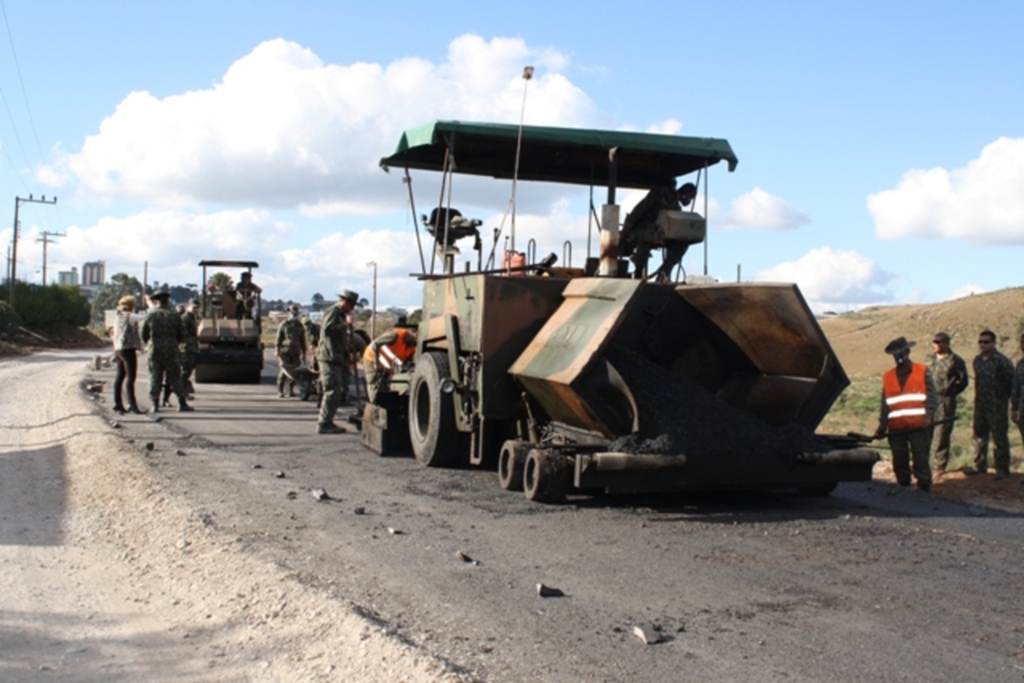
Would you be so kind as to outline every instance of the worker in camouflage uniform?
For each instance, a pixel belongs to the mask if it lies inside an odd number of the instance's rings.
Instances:
[[[182,372],[182,382],[185,393],[190,397],[195,393],[191,378],[199,351],[198,330],[198,321],[196,316],[197,302],[193,298],[185,306],[184,311],[181,315],[185,331],[185,340],[180,347],[180,357]]]
[[[178,412],[193,411],[192,407],[188,405],[181,381],[179,355],[179,346],[185,339],[184,323],[180,317],[169,308],[170,293],[166,290],[158,292],[150,297],[156,307],[150,310],[143,323],[141,331],[142,340],[148,344],[148,360],[150,395],[152,402],[152,413],[159,412],[160,387],[166,383],[178,397]]]
[[[932,481],[929,459],[932,421],[938,401],[938,395],[928,366],[910,361],[910,351],[914,343],[901,336],[886,345],[885,352],[893,356],[895,367],[884,373],[879,425],[874,435],[876,439],[886,436],[891,449],[894,474],[900,486],[909,486],[913,475],[920,490],[929,492]]]
[[[974,450],[974,467],[963,470],[968,476],[987,472],[988,444],[990,437],[994,444],[995,479],[1005,479],[1009,474],[1010,453],[1008,438],[1008,403],[1012,392],[1014,369],[1012,362],[995,348],[996,334],[988,329],[979,334],[979,353],[973,360],[975,379],[975,396],[973,434]]]
[[[408,324],[406,315],[398,318],[393,329],[377,337],[366,348],[363,354],[363,361],[367,390],[367,397],[370,403],[374,402],[377,394],[381,389],[386,389],[391,375],[412,358],[417,347],[417,335],[413,330],[414,326]]]
[[[633,278],[644,278],[648,276],[647,267],[652,247],[663,246],[665,250],[662,265],[652,274],[657,282],[670,282],[673,269],[680,263],[688,248],[688,244],[674,240],[664,240],[663,244],[659,241],[657,220],[662,210],[680,210],[691,205],[696,196],[696,186],[692,183],[686,183],[677,190],[673,187],[662,186],[653,188],[648,193],[625,218],[620,238],[621,254],[632,259],[634,266]]]
[[[957,410],[958,396],[967,388],[969,380],[965,361],[958,355],[951,351],[949,334],[940,331],[933,338],[933,354],[931,358],[929,368],[939,396],[939,401],[934,420],[932,469],[937,474],[945,473],[948,466],[951,437]]]
[[[278,328],[275,345],[279,365],[278,384],[278,398],[285,398],[285,386],[288,385],[288,396],[294,396],[295,381],[292,373],[302,365],[308,350],[305,331],[302,324],[299,320],[299,306],[294,304],[289,307],[289,316]]]
[[[335,424],[333,418],[339,406],[347,400],[347,390],[349,382],[350,328],[349,315],[358,304],[358,294],[347,289],[338,294],[339,301],[325,311],[321,324],[321,332],[316,354],[319,365],[320,377],[323,390],[317,429],[318,434],[345,433],[346,429]]]
[[[1011,394],[1011,420],[1017,425],[1022,437],[1022,442],[1024,442],[1024,420],[1022,420],[1022,414],[1024,414],[1024,357],[1016,363]],[[1020,349],[1024,354],[1024,334],[1022,334],[1019,341]]]
[[[260,319],[259,301],[260,302],[259,296],[262,292],[262,289],[252,281],[252,273],[247,271],[241,274],[241,280],[236,287],[236,317],[240,319]]]
[[[183,322],[185,331],[185,340],[179,345],[179,362],[181,369],[181,377],[182,387],[187,397],[191,398],[195,391],[191,381],[191,375],[194,370],[199,349],[197,323],[194,313],[195,309],[195,301],[191,300],[186,304],[177,306],[175,310]],[[169,407],[172,388],[168,385],[164,385],[163,406]]]
[[[305,331],[308,348],[311,350],[315,350],[319,343],[320,335],[320,326],[312,321],[309,316],[302,317],[302,324]],[[312,358],[311,369],[314,373],[318,372],[317,360],[314,353]]]

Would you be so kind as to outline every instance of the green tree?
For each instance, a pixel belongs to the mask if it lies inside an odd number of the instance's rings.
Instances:
[[[21,318],[10,307],[6,301],[0,301],[0,339],[7,339],[11,338],[21,324]]]
[[[141,307],[143,288],[138,279],[125,273],[117,273],[111,277],[109,282],[99,291],[92,304],[92,320],[97,323],[104,319],[104,311],[116,308],[117,303],[122,296],[131,295],[135,297],[137,309]]]
[[[222,271],[219,271],[210,276],[209,283],[213,285],[221,291],[230,290],[234,289],[234,283],[232,277],[228,274]]]

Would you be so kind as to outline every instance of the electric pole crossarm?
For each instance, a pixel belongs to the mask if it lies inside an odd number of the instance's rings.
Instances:
[[[66,236],[66,233],[43,231],[40,238],[36,238],[36,242],[41,242],[43,246],[42,283],[45,287],[47,283],[47,245],[56,241],[48,238],[53,237],[61,237]]]

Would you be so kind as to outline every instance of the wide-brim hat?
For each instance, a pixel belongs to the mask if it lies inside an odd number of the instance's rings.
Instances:
[[[298,313],[301,311],[301,307],[297,304],[293,304],[289,305],[287,310],[291,312]]]
[[[909,341],[903,336],[893,340],[885,347],[885,353],[892,355],[911,348],[915,345],[915,342]]]
[[[357,293],[347,289],[343,289],[341,293],[338,294],[338,298],[342,300],[346,300],[351,302],[355,305],[358,305],[359,300],[359,296]]]
[[[160,290],[150,295],[149,297],[151,300],[155,300],[168,299],[169,301],[170,296],[170,292],[166,290]]]

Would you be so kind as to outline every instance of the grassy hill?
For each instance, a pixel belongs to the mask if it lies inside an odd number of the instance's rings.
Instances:
[[[918,343],[912,354],[912,359],[922,362],[931,351],[931,339],[936,332],[945,331],[950,335],[952,349],[969,362],[976,353],[977,334],[987,328],[997,333],[999,350],[1011,358],[1019,357],[1017,341],[1024,318],[1024,288],[1012,288],[935,304],[870,308],[821,321],[821,326],[851,379],[878,376],[892,365],[891,358],[882,351],[890,340],[902,336]]]
[[[911,355],[912,360],[926,363],[932,350],[931,339],[936,332],[945,331],[950,335],[952,348],[969,364],[977,352],[977,334],[987,328],[995,332],[998,338],[998,349],[1016,363],[1021,357],[1017,341],[1024,328],[1024,288],[1012,288],[935,304],[877,307],[822,320],[821,326],[853,383],[837,401],[819,431],[838,433],[849,431],[872,433],[877,425],[881,386],[880,375],[892,366],[892,358],[883,352],[887,343],[900,336],[918,342]],[[956,466],[967,465],[969,460],[973,391],[973,383],[962,396],[958,421],[953,433],[954,453],[960,453]],[[1020,436],[1015,426],[1011,424],[1010,437],[1015,470],[1019,470],[1024,458]]]

